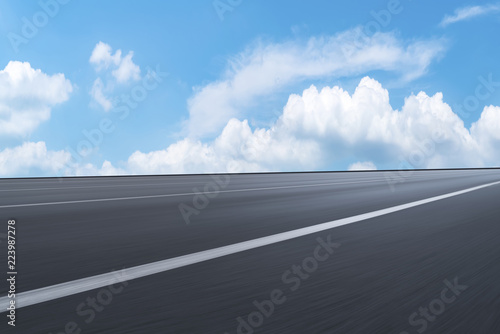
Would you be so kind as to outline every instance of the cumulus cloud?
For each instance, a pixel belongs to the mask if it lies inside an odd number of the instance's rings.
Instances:
[[[292,84],[306,80],[357,75],[375,70],[392,72],[402,80],[410,81],[426,73],[431,63],[442,55],[446,48],[443,40],[423,40],[406,43],[402,41],[393,33],[376,33],[371,36],[364,35],[361,27],[331,36],[309,38],[306,42],[292,41],[278,44],[259,42],[249,47],[243,52],[229,60],[227,69],[220,80],[196,88],[194,94],[188,102],[189,116],[187,123],[187,129],[190,137],[200,138],[218,133],[231,118],[243,116],[243,111],[258,98],[269,96]]]
[[[68,100],[69,96],[73,89],[71,82],[65,78],[64,74],[59,74],[49,75],[44,73],[39,69],[35,69],[31,67],[30,63],[26,62],[10,61],[3,70],[0,70],[0,135],[7,135],[24,136],[30,133],[37,128],[40,123],[49,119],[51,115],[51,111],[54,106]]]
[[[456,9],[453,15],[446,15],[441,22],[439,26],[445,27],[451,24],[481,16],[500,11],[500,5],[496,4],[486,4],[488,5],[469,6]]]
[[[97,70],[107,69],[112,65],[119,66],[121,59],[121,50],[117,50],[113,56],[111,46],[101,41],[96,44],[89,60],[90,63],[95,65]]]
[[[130,52],[122,59],[118,68],[112,71],[112,75],[116,78],[117,82],[124,83],[132,79],[135,80],[140,80],[140,70],[139,66],[135,65],[132,60],[133,54],[134,53]]]
[[[117,84],[124,84],[141,79],[141,72],[140,67],[133,62],[133,52],[131,51],[126,55],[122,57],[122,50],[117,50],[113,53],[111,46],[100,41],[95,47],[90,57],[89,61],[99,73],[104,72],[106,84],[100,76],[95,80],[90,93],[92,99],[106,111],[110,111],[113,106],[112,100],[108,95],[114,93]]]
[[[483,111],[478,121],[472,124],[471,129],[471,134],[477,146],[478,151],[480,154],[484,165],[500,165],[500,159],[499,155],[500,147],[500,107],[496,106],[488,106]]]
[[[48,150],[45,141],[37,142],[25,142],[18,146],[0,151],[0,176],[5,177],[44,176],[72,176],[76,175],[80,176],[93,175],[123,175],[131,173],[120,168],[116,168],[108,161],[104,161],[101,167],[97,167],[90,163],[76,163],[72,160],[71,153],[64,150],[56,151]]]
[[[240,121],[232,118],[214,142],[206,144],[198,140],[185,139],[171,145],[167,149],[146,153],[138,151],[132,154],[127,161],[128,170],[136,174],[166,173],[248,172],[314,169],[318,167],[318,158],[321,153],[316,142],[305,140],[299,140],[285,133],[279,135],[272,129],[259,129],[252,131],[247,121]]]
[[[19,146],[12,148],[7,148],[1,151],[0,152],[0,175],[5,176],[49,175],[54,175],[60,172],[70,160],[70,153],[63,151],[48,151],[45,142],[41,141],[39,142],[26,142]]]
[[[369,161],[365,161],[367,162],[357,162],[353,164],[351,164],[348,168],[349,171],[353,171],[372,170],[377,170],[377,169],[374,163]]]
[[[269,128],[251,129],[246,120],[231,119],[217,138],[210,142],[186,138],[162,150],[145,153],[139,151],[132,154],[126,163],[126,171],[136,174],[161,173],[239,172],[330,169],[331,165],[347,159],[368,162],[351,164],[348,168],[374,169],[376,164],[397,168],[403,163],[408,168],[435,168],[480,166],[500,164],[500,108],[491,106],[484,109],[480,119],[472,125],[470,130],[465,127],[463,122],[444,101],[441,93],[430,96],[423,92],[407,97],[401,110],[395,110],[390,106],[389,93],[378,81],[365,76],[352,95],[340,87],[325,87],[319,90],[313,85],[300,95],[291,95],[279,119]]]

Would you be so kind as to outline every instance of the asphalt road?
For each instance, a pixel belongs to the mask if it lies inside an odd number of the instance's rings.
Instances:
[[[1,310],[0,333],[201,333],[273,333],[395,333],[500,333],[500,183],[419,205],[403,205],[500,181],[500,170],[450,170],[444,171],[324,173],[117,177],[46,179],[0,179],[0,242],[6,269],[7,255],[7,220],[16,219],[16,291],[19,298],[15,327],[9,326],[6,310]],[[64,296],[55,298],[53,292],[45,294],[45,301],[22,307],[21,296],[40,296],[35,291],[56,285],[57,290],[64,290]],[[109,273],[117,278],[109,284],[94,286],[96,276]],[[315,232],[302,232],[327,222],[340,225]],[[163,260],[178,258],[175,269],[167,270]],[[297,230],[295,237],[279,240],[274,236]],[[9,286],[2,278],[0,297],[6,297]],[[156,274],[144,274],[153,263],[160,263]],[[198,254],[211,254],[197,263],[188,264]],[[143,277],[129,280],[131,272],[144,273]],[[271,241],[262,246],[254,246],[261,237]],[[351,218],[374,212],[379,212],[371,218]],[[224,246],[230,253],[215,255]],[[241,250],[242,243],[251,247]],[[378,211],[396,207],[394,211]]]

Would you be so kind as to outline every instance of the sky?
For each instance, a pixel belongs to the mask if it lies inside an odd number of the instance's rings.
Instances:
[[[70,0],[12,1],[0,0],[0,177],[241,172],[482,167],[500,166],[500,34],[500,2],[478,1],[374,0],[346,1],[318,0],[305,1],[217,0],[163,1],[84,1]]]

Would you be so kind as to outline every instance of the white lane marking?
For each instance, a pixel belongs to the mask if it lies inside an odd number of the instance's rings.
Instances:
[[[155,195],[151,195],[127,197],[114,198],[92,199],[82,200],[66,201],[56,202],[34,203],[20,204],[4,205],[0,206],[0,209],[6,208],[25,207],[56,205],[71,204],[88,203],[97,202],[116,201],[131,200],[144,199],[157,198],[181,196],[192,196],[198,194],[194,192],[188,193],[167,194]],[[224,190],[208,192],[204,192],[205,194],[222,193],[247,192],[256,191],[276,190],[281,189],[303,188],[325,186],[338,185],[362,183],[385,182],[385,180],[379,180],[370,181],[348,182],[339,183],[339,182],[332,183],[310,184],[305,185],[285,186],[276,187],[254,188],[244,189]]]
[[[400,211],[414,207],[460,195],[500,184],[500,181],[491,183],[413,202],[354,216],[294,230],[208,250],[159,261],[122,270],[81,279],[16,294],[16,304],[17,308],[25,307],[57,299],[121,282],[128,281],[190,265],[253,249],[293,239],[319,232]],[[0,298],[0,313],[6,312],[10,299],[6,296]]]

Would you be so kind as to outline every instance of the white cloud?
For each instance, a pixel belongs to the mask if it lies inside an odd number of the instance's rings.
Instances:
[[[140,68],[132,62],[133,53],[129,51],[129,54],[122,59],[118,68],[113,71],[112,75],[116,78],[117,82],[122,83],[128,82],[130,80],[140,80]]]
[[[439,167],[476,164],[475,157],[476,141],[464,126],[463,122],[444,101],[441,93],[430,96],[423,92],[407,97],[401,111],[395,110],[390,106],[389,93],[377,81],[367,77],[362,79],[352,96],[340,87],[326,87],[319,91],[314,87],[308,89],[301,95],[291,95],[281,119],[282,127],[296,136],[309,138],[323,144],[325,151],[331,151],[337,159],[352,156],[358,160],[365,160],[395,165],[402,159],[411,159],[414,168]],[[411,158],[412,155],[423,151],[420,161]],[[428,154],[425,152],[428,145],[432,146]]]
[[[478,152],[480,155],[484,165],[500,165],[499,157],[500,145],[500,107],[496,106],[488,106],[483,111],[479,120],[471,125],[471,133],[476,143]]]
[[[470,19],[476,17],[500,11],[500,5],[496,4],[486,4],[488,5],[476,6],[472,6],[464,7],[456,9],[453,15],[446,15],[443,19],[440,24],[443,28],[451,24],[461,21]]]
[[[0,152],[0,175],[5,176],[17,176],[40,175],[55,175],[64,168],[64,167],[70,160],[70,153],[63,151],[48,151],[45,142],[41,141],[39,142],[26,142],[19,146],[12,148],[7,148],[1,151]]]
[[[112,50],[111,46],[101,41],[97,43],[93,51],[89,60],[90,63],[95,65],[97,70],[108,69],[112,65],[119,66],[121,59],[121,50],[117,50],[113,56],[112,54]]]
[[[44,176],[65,176],[106,175],[118,175],[131,174],[120,168],[115,168],[109,161],[105,161],[100,168],[96,167],[89,163],[76,163],[72,160],[71,153],[64,150],[56,151],[48,150],[44,141],[37,142],[25,142],[18,146],[0,151],[0,176],[5,177]]]
[[[360,27],[352,30],[331,36],[310,38],[306,43],[294,41],[277,44],[261,42],[257,43],[229,61],[228,67],[221,80],[196,88],[195,93],[188,103],[190,117],[187,123],[187,129],[190,137],[202,137],[215,134],[220,131],[226,122],[233,117],[241,117],[243,112],[259,98],[271,95],[292,84],[306,80],[357,75],[376,70],[393,72],[403,80],[412,80],[426,73],[430,64],[444,53],[446,47],[442,40],[413,41],[409,43],[401,42],[394,33],[377,33],[370,37],[366,36]]]
[[[207,144],[197,140],[185,139],[171,145],[165,150],[144,153],[137,151],[130,156],[127,162],[127,170],[139,174],[162,173],[237,172],[254,171],[252,172],[267,171],[315,169],[321,153],[316,142],[305,140],[299,140],[285,133],[279,135],[272,129],[258,129],[252,132],[247,121],[232,119],[228,123],[221,134],[214,142]]]
[[[71,82],[65,78],[64,74],[59,74],[49,75],[44,73],[39,69],[35,69],[31,67],[30,63],[26,62],[11,61],[7,65],[4,70],[0,70],[0,135],[7,135],[24,136],[30,133],[37,128],[40,123],[49,119],[51,115],[51,109],[56,105],[68,100],[73,88]]]
[[[353,171],[370,170],[377,170],[377,169],[374,163],[369,161],[365,161],[367,162],[358,162],[350,165],[348,168],[349,171]]]
[[[125,83],[130,80],[140,80],[140,67],[132,62],[133,53],[131,50],[126,56],[122,57],[122,50],[117,50],[113,55],[111,46],[100,41],[95,47],[89,60],[90,63],[95,65],[97,71],[113,68],[112,75],[119,83]]]
[[[105,77],[106,85],[100,76],[95,80],[92,88],[90,92],[92,99],[106,111],[109,111],[113,105],[111,99],[108,95],[113,94],[116,88],[116,84],[124,84],[141,79],[141,68],[132,61],[133,53],[131,50],[126,56],[122,56],[122,51],[118,50],[113,53],[111,46],[100,41],[95,47],[88,62],[94,65],[97,72],[105,72]]]
[[[398,168],[402,163],[408,168],[434,168],[500,165],[500,107],[486,107],[477,123],[473,124],[470,131],[464,127],[464,123],[443,100],[441,92],[431,96],[423,92],[407,97],[401,110],[394,110],[390,104],[388,91],[376,80],[364,77],[352,95],[339,87],[325,87],[320,90],[313,86],[305,90],[302,95],[291,95],[280,118],[269,128],[251,130],[246,120],[231,119],[220,134],[214,141],[208,142],[186,138],[162,150],[145,153],[139,151],[132,154],[126,163],[127,172],[135,174],[168,173],[233,172],[276,171],[330,169],[332,165],[348,159],[367,162],[352,164],[350,168],[374,169],[376,164]]]

